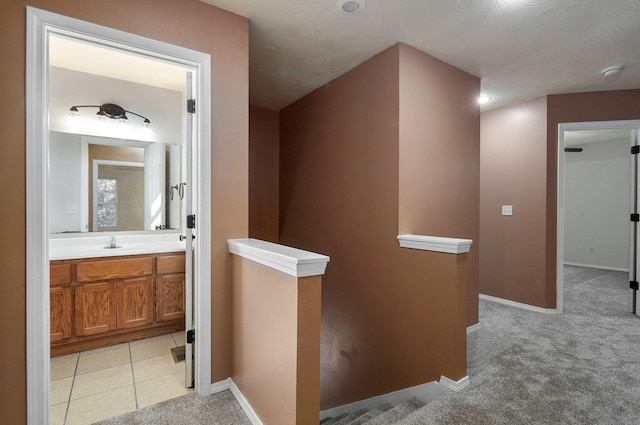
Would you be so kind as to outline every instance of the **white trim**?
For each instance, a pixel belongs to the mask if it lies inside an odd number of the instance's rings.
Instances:
[[[396,236],[402,248],[408,248],[456,254],[460,254],[469,252],[473,241],[469,239],[462,239],[420,235],[406,234]]]
[[[236,385],[230,377],[229,379],[230,389],[232,393],[252,424],[255,425],[262,425],[261,421],[247,400]]]
[[[320,412],[320,420],[330,417],[335,417],[345,413],[352,413],[364,409],[372,409],[378,407],[383,404],[387,403],[395,406],[415,397],[427,403],[449,393],[448,389],[444,387],[436,381],[432,381],[424,384],[400,390],[352,403],[324,410]]]
[[[514,301],[482,294],[478,294],[480,299],[505,305],[522,309],[539,313],[552,314],[556,314],[559,312],[555,309],[547,309],[540,307],[522,303]]]
[[[476,332],[482,328],[480,327],[482,327],[480,322],[479,322],[475,324],[467,327],[467,335],[469,335]]]
[[[256,239],[248,238],[232,239],[227,240],[229,252],[275,269],[295,277],[305,277],[325,274],[326,266],[330,259],[328,256]]]
[[[563,268],[560,266],[564,264],[564,238],[565,228],[564,205],[565,181],[565,155],[564,150],[565,144],[564,135],[565,131],[618,128],[627,128],[632,129],[640,127],[640,120],[616,120],[612,121],[579,122],[567,123],[558,123],[557,146],[557,201],[556,222],[557,242],[556,265],[556,311],[562,315],[564,306],[564,283]]]
[[[581,263],[567,262],[565,260],[564,265],[569,266],[583,267],[603,270],[618,271],[625,272],[629,272],[629,268],[619,267],[614,267],[599,265],[585,264]]]
[[[211,275],[211,245],[212,231],[211,208],[212,199],[211,192],[211,146],[213,142],[212,138],[211,123],[212,108],[211,101],[212,92],[211,83],[211,55],[180,48],[181,52],[194,54],[199,60],[192,60],[197,63],[197,87],[196,97],[199,107],[199,118],[197,118],[197,133],[195,139],[195,150],[197,157],[197,178],[195,183],[197,195],[197,199],[195,211],[198,225],[195,230],[196,240],[196,254],[194,260],[194,298],[195,322],[199,343],[195,344],[195,390],[200,396],[205,396],[209,390],[211,382],[211,367],[212,363],[211,352],[212,343],[211,336],[211,316],[212,312],[211,293],[212,280]]]
[[[212,383],[208,391],[208,395],[213,395],[230,389],[230,378],[214,383]]]
[[[49,314],[49,297],[48,236],[49,232],[48,213],[48,146],[47,121],[48,87],[42,76],[46,75],[47,59],[47,38],[42,15],[35,9],[27,7],[26,95],[26,194],[27,198],[26,223],[26,295],[27,320],[26,329],[27,383],[27,424],[32,425],[49,425],[50,349]]]
[[[439,384],[452,391],[457,392],[462,390],[470,385],[470,380],[468,376],[464,377],[458,381],[454,381],[447,377],[442,375],[440,379]]]
[[[207,54],[27,6],[26,100],[27,224],[26,280],[27,292],[27,416],[29,425],[45,425],[49,423],[49,343],[49,307],[48,188],[48,116],[47,57],[48,53],[47,42],[49,33],[65,34],[74,37],[120,48],[191,67],[197,70],[199,118],[197,123],[198,133],[196,145],[198,160],[198,176],[201,181],[198,185],[198,227],[196,231],[198,243],[198,254],[195,260],[196,322],[199,342],[196,346],[196,392],[202,396],[208,395],[211,388],[211,217],[210,209],[211,201],[210,185],[211,173],[211,57]]]

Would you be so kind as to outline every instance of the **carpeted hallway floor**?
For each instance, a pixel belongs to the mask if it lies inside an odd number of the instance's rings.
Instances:
[[[640,423],[640,318],[627,313],[628,273],[565,266],[565,311],[563,315],[544,314],[525,311],[486,301],[481,301],[480,312],[481,329],[470,335],[468,345],[471,386],[462,392],[449,394],[433,402],[397,423],[403,425],[426,424],[636,424]]]
[[[405,425],[430,424],[599,424],[640,424],[640,318],[627,313],[628,273],[566,266],[565,271],[565,313],[561,315],[536,313],[487,301],[480,302],[481,328],[470,335],[468,344],[470,387],[458,393],[451,393],[420,408],[394,423]],[[135,424],[250,424],[229,391],[204,399],[191,394],[100,423],[104,425]]]

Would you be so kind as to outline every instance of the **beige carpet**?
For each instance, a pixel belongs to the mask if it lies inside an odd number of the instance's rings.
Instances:
[[[387,406],[375,412],[357,412],[366,416],[351,415],[322,421],[326,425],[371,424],[381,425],[464,424],[474,425],[493,424],[526,425],[533,424],[640,424],[640,318],[627,313],[628,275],[624,273],[574,267],[565,267],[565,314],[559,315],[537,313],[481,300],[480,311],[481,328],[470,335],[468,343],[470,387],[460,392],[449,394],[424,406],[414,400],[395,407]],[[169,425],[232,424],[249,425],[248,420],[229,391],[206,398],[191,394],[99,423],[101,425],[140,424]]]
[[[99,425],[232,425],[252,425],[229,390],[208,397],[200,397],[196,394],[192,393],[113,418],[98,422]]]

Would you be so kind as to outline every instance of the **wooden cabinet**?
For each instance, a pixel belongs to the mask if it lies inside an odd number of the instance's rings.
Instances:
[[[184,253],[162,254],[52,261],[50,268],[51,330],[52,356],[89,349],[177,331],[184,329],[185,258]]]
[[[117,294],[117,329],[124,329],[147,325],[153,323],[153,279],[147,278],[137,278],[118,281],[116,286]]]
[[[109,282],[99,282],[75,286],[75,316],[76,320],[75,329],[75,335],[79,336],[88,335],[92,335],[107,332],[116,329],[116,305],[115,288],[113,284]]]
[[[61,262],[51,266],[50,271],[50,336],[51,342],[62,341],[71,338],[72,332],[72,299],[71,276],[71,264],[67,262]]]
[[[185,259],[184,255],[171,255],[156,258],[156,277],[155,281],[156,303],[156,320],[160,321],[183,320],[185,316]]]
[[[72,317],[71,287],[68,286],[64,287],[50,287],[50,338],[52,342],[62,341],[71,337],[72,327],[71,325]]]
[[[185,274],[171,274],[156,277],[156,319],[159,321],[166,321],[171,320],[184,319],[185,315]]]

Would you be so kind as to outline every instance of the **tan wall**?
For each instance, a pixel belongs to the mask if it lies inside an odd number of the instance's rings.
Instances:
[[[2,86],[3,100],[0,104],[0,125],[3,141],[0,145],[0,178],[11,183],[4,192],[1,214],[4,229],[0,237],[0,265],[3,275],[3,283],[0,292],[0,339],[12,342],[0,350],[0,363],[11,366],[0,368],[0,410],[4,422],[15,424],[26,424],[26,330],[25,283],[26,279],[25,238],[26,231],[25,90],[26,4],[92,22],[209,53],[212,59],[212,89],[215,94],[212,98],[212,212],[213,216],[212,243],[212,335],[213,339],[212,356],[213,382],[227,378],[230,372],[230,263],[226,243],[227,238],[248,236],[248,23],[246,19],[215,8],[195,0],[145,0],[108,2],[93,0],[80,2],[72,0],[13,0],[3,3],[0,15],[1,56],[8,59],[2,66]]]
[[[480,257],[480,293],[541,307],[547,307],[545,281],[546,172],[547,168],[546,132],[547,102],[545,97],[523,104],[483,113],[481,120],[480,238],[482,246]],[[501,205],[513,205],[513,216],[501,216]]]
[[[321,276],[315,276],[298,279],[268,267],[234,255],[233,260],[233,362],[232,379],[265,425],[280,425],[311,424],[318,422],[320,397],[320,377],[319,373],[320,353],[320,324]]]
[[[400,45],[400,137],[399,234],[406,233],[472,239],[473,245],[468,257],[469,276],[467,306],[468,326],[478,322],[478,276],[480,243],[479,239],[480,125],[480,111],[477,101],[480,90],[479,79],[406,45]]]
[[[278,209],[279,187],[279,112],[253,106],[250,106],[249,113],[249,229],[250,237],[279,243],[279,214]]]
[[[483,113],[481,119],[481,224],[480,293],[491,295],[549,309],[556,308],[557,202],[557,135],[559,123],[640,119],[640,90],[625,90],[621,91],[595,92],[555,95],[514,106]],[[513,217],[500,217],[500,208],[502,204],[514,205]]]
[[[555,307],[556,297],[557,216],[557,137],[558,123],[640,119],[640,89],[632,90],[579,93],[548,96],[547,143],[547,197],[546,201],[547,211],[546,252],[546,261],[547,305]]]
[[[438,379],[441,374],[458,380],[466,375],[466,287],[464,271],[466,257],[400,248],[396,239],[398,231],[399,133],[399,76],[400,46],[396,45],[280,111],[280,207],[281,243],[329,255],[332,259],[323,278],[321,353],[321,408],[325,409]]]

